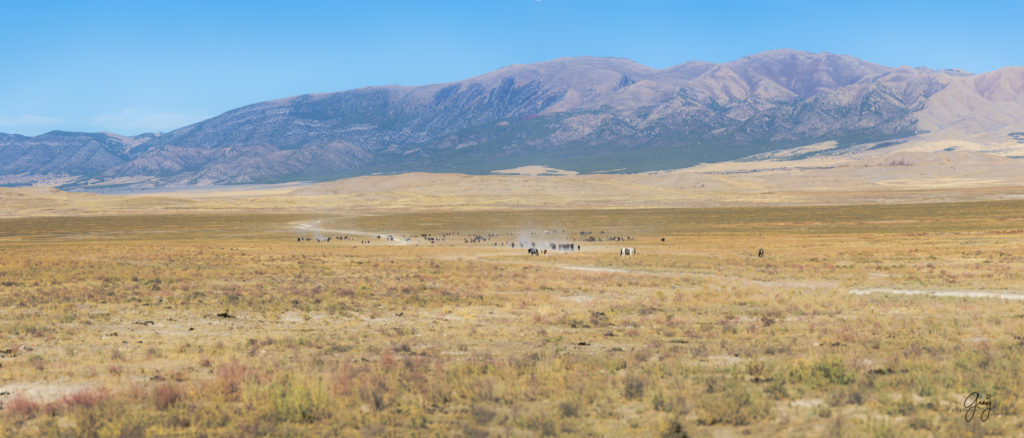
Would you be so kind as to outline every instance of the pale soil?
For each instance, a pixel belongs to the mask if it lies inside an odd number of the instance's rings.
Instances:
[[[934,297],[976,298],[991,298],[1011,300],[1024,300],[1024,292],[1016,293],[1004,293],[988,291],[966,290],[953,290],[949,291],[931,290],[912,290],[890,289],[874,289],[853,289],[849,291],[853,295],[864,295],[876,293],[880,293],[900,295],[918,295]]]
[[[347,229],[325,228],[321,227],[322,220],[311,221],[296,223],[294,229],[301,234],[307,234],[312,233],[314,237],[320,235],[320,233],[325,233],[364,237],[371,240],[379,241],[378,243],[397,245],[404,245],[412,242],[412,237],[408,243],[405,239],[401,239],[394,233],[366,231]],[[395,240],[378,239],[378,236],[389,236],[393,236]],[[329,237],[325,235],[323,238]]]
[[[557,169],[549,167],[536,165],[530,166],[523,166],[515,168],[491,171],[495,174],[516,175],[578,175],[576,171]]]

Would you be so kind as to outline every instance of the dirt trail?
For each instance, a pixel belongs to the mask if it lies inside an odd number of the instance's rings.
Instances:
[[[876,288],[874,289],[853,289],[849,291],[853,295],[866,295],[876,293],[885,293],[899,295],[921,295],[935,297],[981,298],[995,298],[1013,300],[1024,300],[1024,293],[1004,293],[988,291],[966,290],[968,291],[939,291],[887,289]]]
[[[834,287],[836,283],[827,281],[808,281],[784,279],[776,280],[756,280],[739,277],[706,273],[675,271],[654,271],[614,268],[579,266],[564,266],[556,266],[562,269],[580,271],[606,273],[615,273],[647,275],[678,278],[693,277],[711,278],[725,280],[737,280],[749,285],[755,285],[767,287],[789,287],[811,289],[820,289]]]
[[[777,280],[758,280],[708,273],[673,271],[653,271],[634,269],[587,266],[557,265],[545,265],[559,269],[598,273],[645,275],[679,278],[698,277],[726,280],[736,280],[748,285],[755,285],[765,287],[787,287],[818,290],[836,287],[836,283],[828,281],[812,281],[781,279]],[[867,295],[877,293],[885,293],[899,295],[919,295],[935,297],[979,298],[992,298],[1012,300],[1024,300],[1024,291],[1009,293],[973,290],[949,291],[909,290],[880,288],[870,289],[849,289],[849,293],[855,295]],[[383,236],[388,234],[354,230],[320,228],[321,220],[298,223],[295,229],[308,232],[317,232],[338,233],[370,237]],[[445,259],[472,260],[486,259],[498,253],[490,253],[485,255],[462,255],[447,257]],[[416,241],[397,239],[386,243],[397,245],[405,245]]]
[[[394,235],[390,233],[379,233],[346,229],[338,229],[324,228],[320,227],[321,220],[303,222],[296,224],[294,228],[301,231],[316,233],[336,233],[361,236],[372,238],[376,238],[380,236]],[[412,242],[412,239],[408,242],[398,238],[393,240],[379,239],[383,242],[394,245],[405,245]]]
[[[562,269],[591,272],[636,274],[677,277],[704,277],[708,278],[740,280],[745,284],[753,284],[769,287],[791,287],[813,289],[827,288],[836,286],[835,282],[788,280],[771,280],[767,281],[747,279],[739,277],[704,273],[682,272],[660,272],[628,269],[576,266],[558,266]],[[976,298],[990,298],[1012,300],[1024,300],[1024,291],[999,292],[975,290],[945,291],[915,290],[890,289],[886,288],[873,288],[871,289],[850,289],[849,293],[855,295],[867,295],[877,293],[885,293],[899,295],[920,295],[934,297]]]
[[[575,266],[559,266],[559,268],[571,270],[594,272],[619,273],[636,273],[655,274],[651,272],[641,271],[635,271],[626,269],[610,268],[595,267]]]
[[[80,391],[84,391],[97,387],[96,384],[85,381],[66,381],[44,382],[15,382],[11,381],[0,385],[0,407],[6,402],[14,399],[16,395],[20,395],[25,398],[32,401],[45,403],[55,401]]]
[[[835,286],[834,282],[787,280],[773,280],[769,281],[745,279],[738,277],[704,273],[680,272],[660,272],[614,268],[591,267],[581,266],[559,266],[559,268],[580,271],[611,273],[620,273],[663,276],[680,277],[701,277],[739,280],[746,284],[753,284],[770,287],[792,287],[812,289],[826,288]],[[1024,291],[1000,292],[976,290],[944,291],[916,290],[891,289],[887,288],[873,288],[871,289],[850,289],[849,293],[855,295],[867,295],[877,293],[885,293],[899,295],[920,295],[934,297],[976,298],[990,298],[1012,300],[1024,300]]]

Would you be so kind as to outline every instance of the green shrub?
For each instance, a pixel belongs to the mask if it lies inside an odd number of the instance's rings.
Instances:
[[[273,382],[267,390],[266,401],[269,405],[269,415],[278,421],[304,423],[311,423],[331,417],[335,408],[325,388],[325,383],[318,381],[310,381],[294,376],[286,376]]]
[[[724,383],[721,391],[706,395],[700,401],[698,423],[706,425],[712,425],[721,423],[736,425],[747,425],[768,417],[770,410],[770,402],[761,391],[752,384],[737,378]]]
[[[833,384],[846,385],[853,383],[855,380],[855,374],[847,368],[843,360],[836,358],[828,359],[824,358],[812,364],[808,364],[802,361],[798,362],[790,371],[788,378],[791,383],[802,383],[814,388],[820,389],[824,389]]]

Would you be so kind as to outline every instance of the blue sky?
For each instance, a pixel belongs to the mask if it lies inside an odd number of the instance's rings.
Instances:
[[[980,73],[1009,65],[1024,65],[1024,1],[996,1],[720,1],[698,2],[645,0],[617,1],[583,0],[372,1],[354,2],[260,1],[156,1],[30,2],[0,0],[0,132],[35,135],[52,130],[109,131],[128,135],[174,129],[249,103],[307,93],[337,91],[371,85],[395,84],[412,85],[460,80],[508,65],[582,55],[624,57],[659,69],[691,60],[724,62],[762,51],[783,48],[849,54],[878,64],[958,68]]]

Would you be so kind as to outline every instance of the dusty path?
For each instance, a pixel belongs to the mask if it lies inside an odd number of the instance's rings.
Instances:
[[[392,233],[378,232],[373,232],[345,229],[338,229],[324,228],[320,227],[321,220],[297,223],[294,228],[301,231],[315,233],[336,233],[361,236],[372,238],[376,238],[380,236],[394,235]],[[379,239],[383,242],[394,245],[405,245],[412,242],[411,237],[409,242],[398,238],[392,240]]]
[[[559,266],[559,268],[573,270],[592,272],[619,273],[640,273],[653,274],[655,273],[644,271],[637,271],[625,269],[613,268],[592,267],[578,266]]]
[[[811,289],[818,289],[836,286],[834,282],[786,280],[778,280],[768,281],[745,279],[738,277],[704,273],[678,272],[660,272],[614,268],[591,267],[581,266],[558,266],[562,269],[591,272],[635,274],[680,277],[700,277],[739,280],[747,284],[755,284],[760,286],[779,287],[799,287]],[[871,289],[850,289],[849,293],[855,295],[867,295],[877,293],[883,293],[899,295],[918,295],[934,297],[975,298],[989,298],[1013,300],[1024,300],[1024,291],[1007,293],[1001,292],[975,290],[945,291],[912,290],[881,288],[873,288]]]
[[[710,278],[724,280],[733,280],[740,281],[744,284],[766,287],[789,287],[811,289],[823,289],[836,286],[835,282],[825,281],[808,281],[781,279],[782,280],[757,280],[734,276],[706,273],[675,271],[652,271],[617,268],[594,267],[584,266],[567,266],[563,265],[556,268],[578,271],[604,273],[614,273],[647,275],[678,278],[695,277]]]
[[[836,282],[820,281],[780,280],[756,280],[717,274],[692,272],[652,271],[633,269],[587,266],[559,265],[537,265],[576,271],[601,273],[645,275],[680,278],[689,277],[700,277],[727,280],[738,280],[745,284],[767,287],[790,287],[810,289],[819,289],[832,288],[836,286]],[[1013,300],[1024,300],[1024,291],[1017,293],[1006,293],[976,290],[946,291],[914,290],[904,289],[872,288],[870,289],[849,289],[849,293],[855,295],[868,295],[878,293],[884,293],[898,295],[918,295],[934,297],[975,298],[991,298]],[[297,223],[294,229],[306,232],[314,232],[337,233],[375,238],[390,234],[356,230],[324,228],[320,227],[321,220]],[[414,238],[409,240],[397,239],[385,242],[394,245],[404,245],[415,242]],[[486,259],[496,254],[468,256],[472,260]],[[467,258],[464,254],[448,258],[462,260]]]
[[[853,295],[866,295],[876,293],[885,293],[899,295],[920,295],[936,297],[982,298],[993,298],[1013,300],[1024,300],[1024,293],[1004,293],[988,291],[937,291],[915,290],[885,289],[878,288],[874,289],[853,289],[849,291]]]

